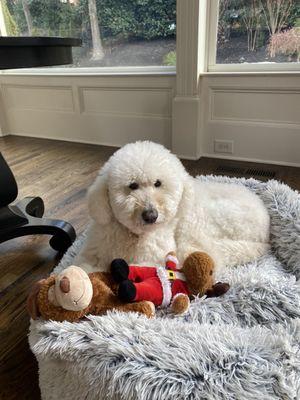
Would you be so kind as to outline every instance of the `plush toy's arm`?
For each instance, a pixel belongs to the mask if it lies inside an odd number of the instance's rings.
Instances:
[[[173,313],[178,314],[182,314],[186,312],[189,308],[190,304],[190,301],[188,295],[185,293],[179,293],[175,295],[171,303],[171,309]]]
[[[37,297],[40,290],[46,280],[42,279],[34,284],[29,293],[27,298],[27,302],[26,305],[27,311],[32,319],[37,319],[40,315],[40,313],[37,304]]]
[[[227,292],[229,290],[230,286],[228,283],[218,282],[217,283],[213,285],[211,289],[207,290],[206,295],[208,297],[217,297],[221,296]]]
[[[179,269],[179,262],[174,252],[171,252],[167,254],[166,258],[166,262],[165,267],[168,269],[175,271]]]

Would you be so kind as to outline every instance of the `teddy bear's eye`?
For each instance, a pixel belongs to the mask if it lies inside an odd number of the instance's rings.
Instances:
[[[213,273],[212,269],[210,272],[210,275],[214,274]]]
[[[162,184],[160,180],[156,180],[156,182],[154,184],[155,187],[160,187]]]
[[[139,186],[137,182],[132,182],[129,186],[130,189],[132,190],[136,190],[140,187]]]

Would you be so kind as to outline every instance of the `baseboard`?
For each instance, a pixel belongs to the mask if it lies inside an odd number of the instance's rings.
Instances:
[[[264,159],[264,160],[252,158],[233,156],[229,156],[217,154],[203,153],[200,157],[216,158],[214,159],[238,161],[251,162],[265,164],[279,165],[282,166],[295,167],[299,168],[300,166],[300,162],[298,163],[292,163],[284,161],[277,161]]]
[[[69,138],[67,138],[60,136],[59,138],[55,138],[52,136],[43,136],[32,134],[27,134],[18,133],[14,134],[8,134],[11,136],[23,137],[34,138],[44,140],[42,139],[48,140],[59,141],[63,141],[72,143],[91,144],[89,145],[101,146],[114,147],[118,148],[123,146],[121,144],[111,143],[100,143],[82,139],[78,139],[74,140]]]
[[[202,157],[200,156],[192,156],[177,154],[175,153],[179,159],[181,159],[195,161],[199,160]]]

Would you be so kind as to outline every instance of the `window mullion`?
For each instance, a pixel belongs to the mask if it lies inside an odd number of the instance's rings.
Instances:
[[[176,84],[176,95],[173,102],[172,150],[176,153],[185,158],[189,158],[196,159],[200,157],[201,151],[200,145],[201,141],[200,134],[200,122],[199,117],[200,109],[199,86],[200,71],[204,66],[203,49],[200,48],[206,44],[201,35],[205,28],[202,24],[200,28],[200,20],[205,21],[201,13],[206,12],[206,0],[177,0],[177,51]]]

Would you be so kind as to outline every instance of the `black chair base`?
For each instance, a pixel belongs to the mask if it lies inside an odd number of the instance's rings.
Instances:
[[[49,242],[50,246],[55,250],[60,252],[64,252],[69,248],[76,238],[76,234],[74,229],[71,224],[61,220],[43,219],[42,217],[44,213],[44,201],[39,197],[27,197],[15,204],[0,208],[0,243],[15,238],[28,235],[41,234],[51,235],[52,236]]]

